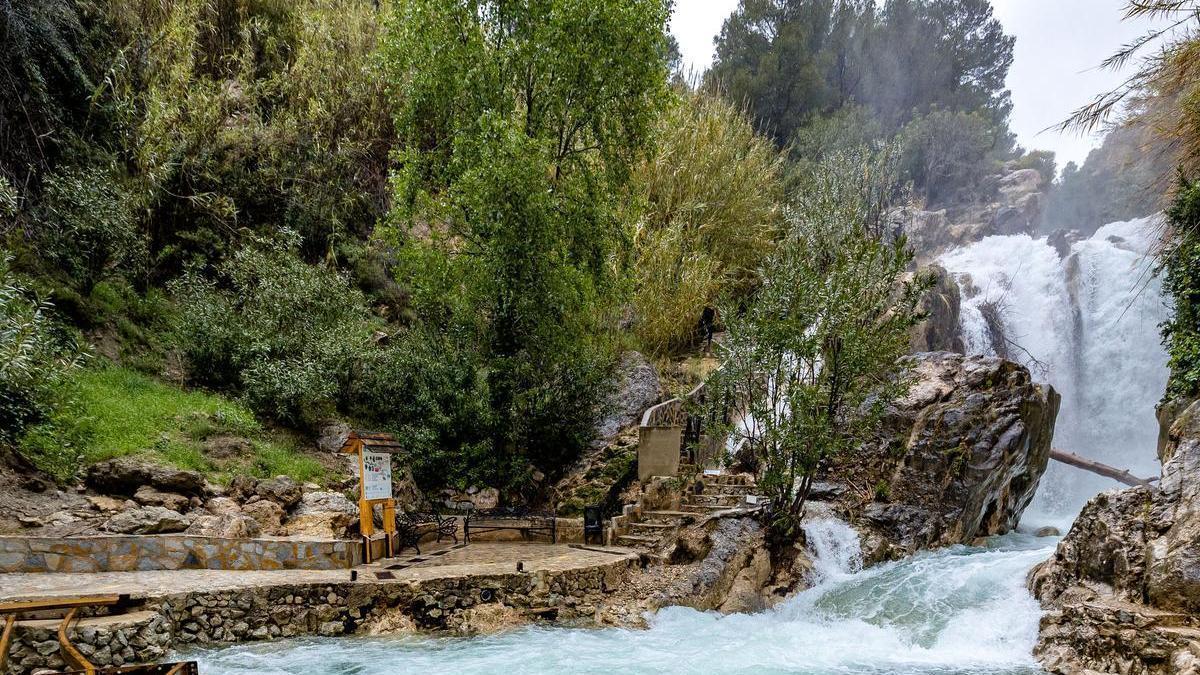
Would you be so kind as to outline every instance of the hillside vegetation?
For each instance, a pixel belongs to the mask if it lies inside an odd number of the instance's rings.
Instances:
[[[399,433],[420,484],[495,484],[514,497],[533,498],[592,442],[620,353],[635,348],[663,361],[687,354],[699,341],[704,310],[753,302],[765,264],[786,234],[786,213],[816,168],[832,156],[891,148],[897,171],[888,199],[986,199],[982,179],[1005,161],[1049,162],[1013,146],[1004,81],[1013,48],[985,0],[894,0],[885,4],[836,0],[743,1],[720,34],[715,67],[694,87],[685,85],[666,28],[673,7],[668,0],[508,2],[504,0],[46,0],[0,4],[0,231],[7,261],[0,276],[5,327],[0,336],[0,440],[66,483],[95,460],[134,452],[220,477],[236,470],[320,478],[325,468],[304,449],[325,421],[334,418]],[[209,440],[224,435],[252,441],[229,457],[218,456]],[[894,46],[919,41],[927,60],[911,64]]]

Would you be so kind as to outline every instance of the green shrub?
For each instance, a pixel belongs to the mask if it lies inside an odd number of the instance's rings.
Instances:
[[[0,258],[0,444],[11,445],[19,442],[29,428],[43,422],[59,408],[69,396],[69,373],[78,365],[79,357],[72,340],[50,319],[51,306],[32,297],[31,293],[11,272],[9,258]]]
[[[131,199],[110,172],[94,168],[80,170],[72,169],[52,174],[46,178],[40,219],[48,231],[40,236],[45,242],[49,253],[57,262],[60,269],[70,277],[75,287],[86,293],[108,273],[119,270],[136,271],[145,263],[146,255],[145,241],[139,229],[131,207]]]
[[[369,346],[374,324],[362,294],[351,286],[345,275],[323,266],[306,265],[296,254],[294,243],[260,244],[242,249],[217,268],[215,280],[191,272],[177,285],[181,307],[178,334],[188,361],[189,377],[196,382],[241,393],[260,414],[291,424],[306,426],[335,411],[339,394],[347,388],[356,364]]]
[[[1200,182],[1184,181],[1166,215],[1173,234],[1173,242],[1163,253],[1160,263],[1163,274],[1164,291],[1172,298],[1174,305],[1174,316],[1162,325],[1163,338],[1169,354],[1170,376],[1167,391],[1167,398],[1200,396]]]

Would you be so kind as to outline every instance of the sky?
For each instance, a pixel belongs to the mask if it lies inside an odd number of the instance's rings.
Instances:
[[[1074,110],[1088,103],[1094,96],[1119,84],[1127,74],[1101,70],[1096,66],[1119,47],[1142,34],[1150,27],[1146,23],[1122,22],[1122,12],[1127,0],[993,0],[994,11],[1009,34],[1017,38],[1013,65],[1008,80],[1014,103],[1011,125],[1021,145],[1031,149],[1055,150],[1060,168],[1070,160],[1081,164],[1090,149],[1100,143],[1097,137],[1046,130],[1065,119]],[[685,64],[700,73],[707,68],[713,57],[713,39],[720,31],[723,21],[737,6],[739,0],[677,0],[671,29],[679,43]]]

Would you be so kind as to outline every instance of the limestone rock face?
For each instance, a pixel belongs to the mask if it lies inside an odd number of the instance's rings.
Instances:
[[[596,430],[597,442],[600,446],[610,441],[628,427],[637,423],[646,409],[659,402],[661,398],[661,383],[656,369],[640,352],[630,351],[623,355],[617,370],[615,387],[605,406],[605,413]]]
[[[300,535],[321,538],[345,538],[348,534],[347,529],[356,521],[358,514],[357,506],[340,493],[332,492],[315,491],[305,493],[300,502],[285,524],[286,533],[290,536]]]
[[[111,517],[104,525],[104,529],[109,532],[121,534],[160,534],[182,532],[190,526],[190,519],[182,514],[160,506],[145,506],[145,507],[125,510]]]
[[[891,214],[891,221],[896,230],[906,235],[919,260],[929,261],[946,250],[971,243],[992,235],[1006,235],[1036,232],[1040,224],[1043,201],[1041,173],[1034,169],[1018,169],[992,177],[981,189],[983,193],[993,195],[979,203],[956,204],[936,210],[904,209]]]
[[[182,512],[187,511],[191,503],[189,498],[179,494],[162,492],[146,484],[136,491],[133,498],[139,504],[150,506],[161,506],[175,511]]]
[[[1163,415],[1164,431],[1160,455],[1164,462],[1160,486],[1115,490],[1098,495],[1087,504],[1052,558],[1030,574],[1029,587],[1047,610],[1035,653],[1052,673],[1074,673],[1086,669],[1150,674],[1196,672],[1195,654],[1200,654],[1200,535],[1200,401],[1186,406],[1164,406],[1177,414]]]
[[[102,493],[132,496],[143,486],[149,486],[161,492],[174,493],[188,497],[195,496],[202,497],[205,493],[205,482],[199,473],[164,467],[133,458],[126,457],[101,462],[89,467],[86,481],[89,486]]]
[[[240,511],[246,516],[254,520],[263,533],[272,534],[276,533],[280,527],[284,516],[284,509],[275,502],[263,499],[245,504]]]
[[[911,351],[915,353],[935,351],[945,351],[962,353],[966,351],[960,328],[960,315],[961,297],[958,285],[945,269],[937,264],[926,268],[924,272],[932,274],[935,280],[933,287],[922,301],[918,310],[926,314],[926,319],[914,327],[911,338]]]
[[[877,533],[905,552],[973,541],[977,538],[1011,531],[1032,498],[1048,462],[1059,397],[1053,389],[1034,383],[1026,367],[997,358],[934,352],[909,356],[906,369],[913,382],[908,394],[890,405],[877,440],[839,459],[823,480],[835,483],[849,481],[849,489],[839,498],[857,517],[859,524]],[[873,491],[873,502],[861,504],[863,485]]]

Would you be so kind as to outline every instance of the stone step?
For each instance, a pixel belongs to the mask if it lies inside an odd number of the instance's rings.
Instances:
[[[687,511],[667,510],[656,510],[654,511],[644,511],[642,515],[644,518],[667,519],[675,519],[677,520],[694,516],[695,514]]]
[[[648,546],[652,546],[660,542],[660,538],[656,536],[625,534],[616,537],[616,541],[619,545],[634,546],[643,545]]]
[[[680,524],[676,523],[639,522],[638,522],[630,523],[630,526],[635,529],[640,528],[655,530],[665,530],[677,528]]]
[[[744,501],[746,495],[742,494],[737,494],[717,493],[711,494],[707,493],[693,494],[687,495],[687,499],[699,502],[727,501],[731,500],[738,501]]]
[[[683,508],[693,513],[708,513],[720,511],[730,510],[736,507],[724,505],[696,504],[684,504]]]

